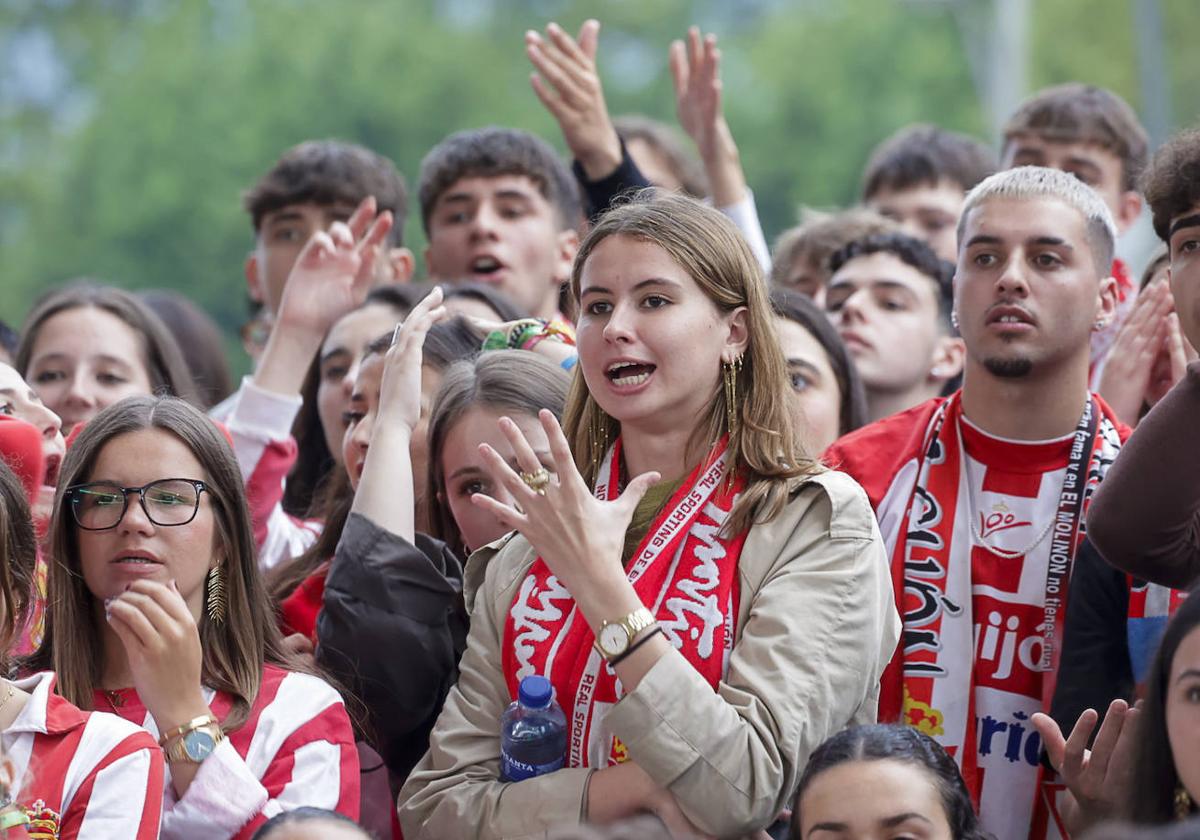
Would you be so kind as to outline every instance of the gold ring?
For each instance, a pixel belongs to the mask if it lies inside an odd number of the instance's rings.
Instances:
[[[550,473],[543,467],[534,472],[520,472],[520,478],[528,487],[539,495],[545,496],[545,488],[550,484]]]

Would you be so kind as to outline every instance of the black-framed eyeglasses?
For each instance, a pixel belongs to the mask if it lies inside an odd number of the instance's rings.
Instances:
[[[179,478],[167,478],[154,481],[140,487],[124,487],[111,482],[96,482],[71,486],[66,491],[66,499],[76,523],[81,529],[96,531],[115,528],[122,520],[128,508],[130,493],[138,493],[140,505],[151,523],[160,526],[176,526],[191,523],[198,511],[200,494],[209,489],[202,480]]]

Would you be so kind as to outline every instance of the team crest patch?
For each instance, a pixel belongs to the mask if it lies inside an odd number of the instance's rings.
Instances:
[[[905,687],[903,694],[903,704],[902,715],[905,722],[910,726],[931,737],[944,734],[943,721],[943,713],[933,708],[929,705],[912,697]]]
[[[30,840],[58,840],[60,833],[61,814],[46,806],[43,800],[37,800],[25,809],[30,821],[26,828]]]

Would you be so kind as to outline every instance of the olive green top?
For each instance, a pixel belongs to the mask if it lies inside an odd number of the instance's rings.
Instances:
[[[673,481],[663,481],[651,486],[637,505],[626,533],[622,557],[623,563],[627,564],[658,515],[683,482],[683,478]]]

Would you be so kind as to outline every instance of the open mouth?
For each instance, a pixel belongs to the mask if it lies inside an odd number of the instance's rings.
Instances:
[[[609,366],[604,373],[617,387],[631,387],[639,385],[647,381],[656,368],[653,364],[630,362],[619,362]]]
[[[503,269],[504,265],[498,260],[491,256],[480,256],[470,262],[469,269],[472,274],[483,277],[487,277],[495,274]]]
[[[62,456],[58,455],[51,455],[46,457],[45,464],[44,485],[52,487],[57,485],[60,470],[62,461]]]

